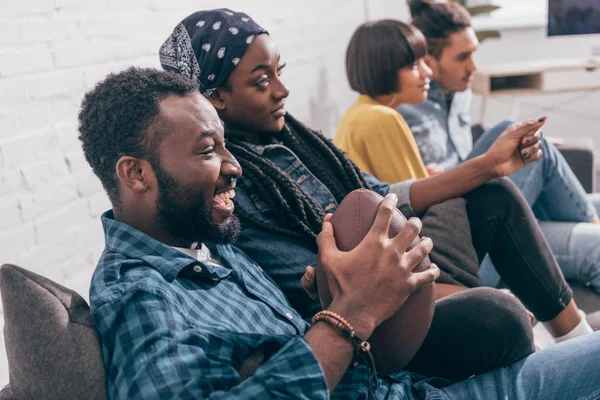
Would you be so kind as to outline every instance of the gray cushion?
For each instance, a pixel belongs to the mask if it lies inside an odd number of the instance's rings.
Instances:
[[[106,388],[106,375],[102,360],[99,340],[90,320],[89,307],[83,298],[73,291],[55,283],[48,279],[19,267],[6,264],[0,268],[0,289],[5,319],[4,334],[6,350],[8,356],[11,397],[19,400],[40,399],[59,399],[63,400],[78,399],[107,399]]]
[[[436,263],[442,273],[436,282],[471,287],[482,286],[478,275],[479,263],[476,252],[473,246],[471,232],[466,207],[466,201],[462,198],[454,198],[430,207],[421,217],[423,224],[420,236],[428,236],[433,240],[434,248],[429,255],[432,261]]]
[[[6,385],[0,392],[0,400],[18,400],[13,394],[11,390],[9,385]]]

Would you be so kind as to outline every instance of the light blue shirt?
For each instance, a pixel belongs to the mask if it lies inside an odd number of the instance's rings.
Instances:
[[[414,105],[403,104],[397,108],[408,124],[413,134],[425,164],[437,163],[445,170],[449,169],[466,160],[472,150],[471,121],[469,111],[472,95],[470,90],[454,93],[449,104],[441,88],[436,82],[432,81],[430,87],[428,99],[421,103]]]

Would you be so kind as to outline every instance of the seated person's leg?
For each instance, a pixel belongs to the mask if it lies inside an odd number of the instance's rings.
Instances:
[[[409,366],[410,370],[429,376],[437,376],[454,380],[461,379],[493,369],[505,366],[531,353],[533,348],[531,324],[520,303],[512,298],[505,302],[506,295],[494,289],[481,288],[465,291],[444,298],[436,303],[436,309],[432,325],[423,345]],[[436,282],[473,288],[481,285],[477,275],[479,262],[472,242],[470,228],[466,210],[466,201],[462,198],[455,198],[431,207],[421,217],[424,225],[420,235],[431,237],[435,245],[429,257],[439,266],[442,273]],[[438,284],[438,295],[442,292]]]
[[[504,120],[494,126],[481,135],[475,142],[472,150],[469,159],[477,156],[481,155],[487,151],[490,147],[497,139],[514,121]]]
[[[565,223],[540,221],[540,227],[550,246],[557,260],[566,279],[571,282],[575,282],[583,284],[591,288],[600,294],[600,248],[599,244],[600,236],[600,225],[596,224],[582,223]]]
[[[579,283],[600,294],[600,247],[598,243],[600,236],[600,225],[585,223],[539,221],[540,229],[547,241],[567,281],[573,283]],[[482,285],[486,286],[497,287],[501,279],[487,255],[481,264],[479,271]],[[597,305],[592,307],[588,312],[600,310],[600,296]]]
[[[534,213],[538,219],[547,220],[581,222],[592,222],[597,215],[596,208],[566,161],[558,149],[544,138],[541,139],[544,156],[540,161],[529,164],[509,177],[517,186],[529,204],[534,209]],[[481,136],[475,143],[469,158],[483,154],[509,125],[511,121],[502,121]]]
[[[543,187],[537,199],[533,204],[534,213],[538,219],[543,220],[578,222],[597,222],[597,213],[593,203],[559,150],[542,137],[542,149],[544,156],[540,162],[531,164],[539,164],[543,166]],[[526,185],[519,183],[519,179],[512,177],[529,168],[525,168],[510,177],[522,191],[527,191]]]
[[[535,315],[541,321],[545,322],[550,331],[557,337],[567,334],[580,325],[584,324],[572,299],[572,292],[565,280],[548,246],[530,209],[514,184],[507,179],[498,179],[483,185],[465,196],[471,227],[474,246],[480,259],[488,252],[502,278],[508,286]]]
[[[524,308],[518,300],[498,290],[489,288],[475,288],[451,295],[437,301],[435,311],[430,330],[423,344],[407,369],[428,376],[435,376],[453,380],[459,380],[509,365],[525,357],[534,351],[531,322]]]
[[[600,397],[600,364],[597,359],[600,352],[600,332],[584,337],[575,339],[549,348],[533,354],[525,359],[505,368],[495,370],[482,375],[453,384],[441,389],[450,399],[496,399],[529,400],[595,399]]]

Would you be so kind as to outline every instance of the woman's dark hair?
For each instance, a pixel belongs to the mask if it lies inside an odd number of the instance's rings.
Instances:
[[[308,194],[302,190],[297,182],[268,159],[257,153],[253,146],[244,141],[243,133],[226,126],[227,148],[235,157],[243,168],[243,180],[247,180],[252,187],[251,195],[255,200],[268,205],[274,222],[266,222],[246,212],[240,207],[235,209],[241,220],[270,231],[302,240],[309,246],[316,250],[316,237],[320,231],[325,213],[320,205]],[[284,128],[276,137],[278,141],[293,151],[307,168],[326,186],[339,204],[350,191],[360,188],[369,188],[357,166],[328,139],[319,133],[308,128],[288,114]]]
[[[427,54],[427,46],[426,41],[422,33],[414,27],[400,21],[387,19],[373,22],[367,22],[358,27],[351,39],[346,54],[346,70],[349,83],[352,89],[360,93],[373,97],[392,93],[400,90],[398,79],[398,70],[411,65]]]
[[[158,159],[158,146],[165,133],[164,125],[160,119],[160,102],[171,94],[182,96],[197,93],[199,89],[196,82],[179,75],[154,69],[133,67],[118,73],[111,73],[84,96],[79,115],[79,136],[85,157],[95,173],[99,178],[116,211],[121,207],[118,189],[118,179],[114,168],[120,157],[127,155],[138,158],[144,158],[156,164]]]
[[[429,52],[434,58],[439,59],[445,46],[448,44],[448,38],[453,34],[471,26],[471,18],[469,12],[459,4],[455,2],[438,3],[433,0],[408,0],[408,3],[412,18],[412,24],[422,32],[426,38]]]

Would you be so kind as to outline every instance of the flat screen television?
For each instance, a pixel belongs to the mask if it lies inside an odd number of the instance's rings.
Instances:
[[[585,34],[600,34],[600,0],[548,0],[548,36],[572,35]]]

